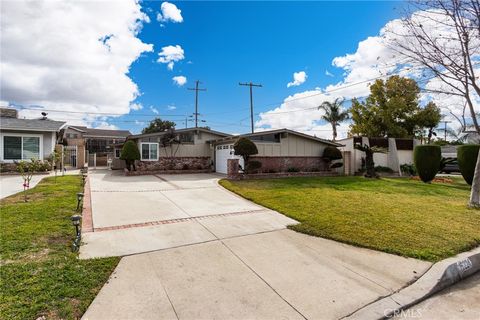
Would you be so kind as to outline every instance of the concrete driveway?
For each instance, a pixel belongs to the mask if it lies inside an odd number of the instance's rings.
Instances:
[[[122,259],[107,283],[85,313],[85,319],[338,319],[375,300],[396,291],[424,273],[430,267],[429,263],[351,246],[320,238],[312,237],[287,230],[285,226],[296,222],[274,211],[258,206],[219,187],[217,175],[172,175],[132,177],[115,176],[106,171],[90,174],[94,231],[83,235],[85,244],[81,249],[81,258],[118,255],[128,255]]]
[[[121,173],[104,170],[96,170],[89,173],[93,227],[93,232],[84,233],[80,257],[87,258],[129,255],[190,244],[212,241],[218,239],[282,229],[297,222],[278,213],[252,203],[220,187],[217,182],[221,176],[209,174],[169,175],[153,175],[133,177],[124,177]]]

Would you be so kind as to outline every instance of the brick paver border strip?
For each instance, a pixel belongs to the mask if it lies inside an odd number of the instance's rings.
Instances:
[[[87,174],[86,182],[84,188],[84,195],[82,207],[82,229],[81,227],[82,232],[92,232],[94,231],[93,227],[92,208],[91,201],[91,197],[90,182],[89,177]]]
[[[95,228],[94,231],[97,232],[117,230],[134,228],[151,226],[178,223],[193,221],[197,220],[212,219],[220,217],[225,217],[241,215],[257,213],[270,211],[265,209],[261,209],[259,210],[253,210],[237,212],[226,213],[222,214],[208,215],[194,217],[182,218],[166,220],[162,220],[131,224],[115,226],[103,227]]]

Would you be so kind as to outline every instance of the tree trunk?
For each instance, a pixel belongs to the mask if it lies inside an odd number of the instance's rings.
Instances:
[[[479,154],[477,155],[477,159],[471,189],[469,204],[470,207],[479,208],[480,208],[480,151],[479,149]]]
[[[332,123],[332,127],[333,131],[332,136],[333,137],[332,141],[334,142],[336,141],[337,133],[336,123]]]
[[[365,153],[365,158],[366,170],[365,177],[370,178],[377,178],[378,176],[375,171],[375,166],[373,158],[373,152],[369,150],[366,150]]]

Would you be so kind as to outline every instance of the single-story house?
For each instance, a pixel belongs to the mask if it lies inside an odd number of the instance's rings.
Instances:
[[[397,173],[400,173],[400,166],[404,164],[413,164],[413,150],[416,145],[420,144],[420,140],[409,138],[387,138],[351,137],[337,141],[339,143],[344,146],[338,148],[344,153],[344,161],[350,165],[347,165],[348,170],[347,174],[353,175],[354,174],[362,169],[362,161],[365,157],[365,153],[354,148],[355,144],[374,146],[382,148],[389,152],[385,153],[374,153],[374,160],[375,166],[379,166],[388,167]]]
[[[188,169],[209,170],[213,169],[213,159],[215,159],[215,151],[210,141],[232,136],[228,134],[204,128],[187,128],[175,130],[180,144],[164,147],[161,142],[161,138],[167,132],[161,132],[133,135],[128,138],[133,139],[138,145],[141,157],[141,159],[137,166],[137,170],[146,171],[167,170],[184,170]]]
[[[45,160],[53,153],[58,139],[60,130],[65,127],[66,123],[61,121],[55,121],[47,119],[46,116],[38,119],[19,119],[17,110],[10,108],[0,108],[0,162],[5,163],[13,163],[14,161],[34,159]]]
[[[221,173],[227,174],[227,159],[239,159],[243,168],[243,162],[239,156],[234,155],[233,145],[238,138],[247,137],[255,143],[259,153],[250,159],[262,162],[262,172],[279,172],[286,171],[291,168],[302,171],[324,171],[328,169],[326,163],[322,158],[323,150],[328,146],[340,146],[339,144],[291,130],[285,129],[273,130],[235,136],[228,134],[203,128],[176,129],[181,144],[163,148],[161,142],[161,137],[166,132],[134,135],[128,138],[137,142],[142,160],[138,163],[137,170],[153,171],[169,169],[173,170],[192,169],[199,169],[215,171]]]
[[[322,158],[324,149],[328,146],[332,146],[339,147],[340,145],[334,142],[287,129],[278,129],[234,136],[231,136],[215,140],[211,142],[215,148],[215,171],[221,173],[227,173],[227,159],[239,159],[240,166],[244,167],[243,160],[241,157],[234,155],[233,145],[238,138],[245,137],[249,139],[255,143],[259,153],[249,159],[258,161],[262,163],[261,171],[269,173],[278,172],[284,172],[290,169],[301,171],[324,171],[328,170],[327,164]]]
[[[131,133],[130,131],[126,130],[94,129],[83,126],[67,126],[63,133],[63,141],[71,151],[76,154],[76,168],[82,168],[87,161],[90,166],[106,166],[109,160],[112,161],[119,158],[119,149],[114,148],[115,145],[122,144]]]

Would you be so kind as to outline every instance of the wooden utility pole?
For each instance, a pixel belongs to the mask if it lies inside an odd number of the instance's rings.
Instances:
[[[253,104],[253,92],[252,87],[262,87],[262,85],[260,84],[255,84],[251,82],[247,83],[239,83],[240,86],[249,86],[250,92],[250,110],[251,116],[250,114],[251,120],[251,133],[254,133],[254,123]]]
[[[195,118],[195,126],[197,129],[198,125],[198,114],[199,116],[198,109],[198,92],[201,91],[205,91],[208,89],[204,88],[202,89],[198,87],[201,82],[198,80],[196,80],[196,83],[195,88],[188,88],[188,90],[192,90],[195,91],[195,114],[194,112]]]

